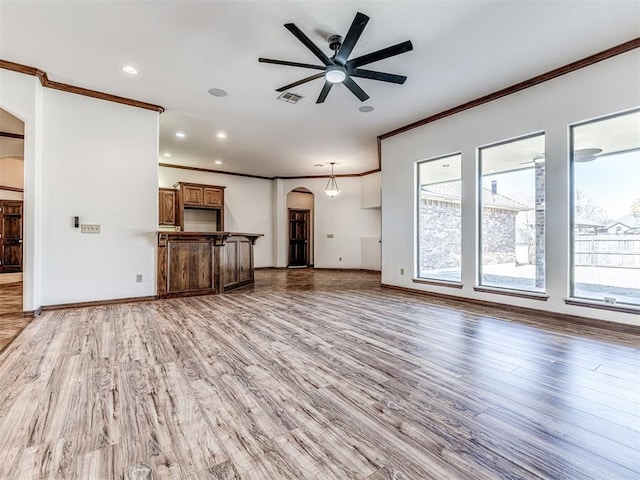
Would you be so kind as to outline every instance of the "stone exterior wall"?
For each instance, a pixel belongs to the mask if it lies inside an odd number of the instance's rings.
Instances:
[[[430,199],[421,199],[419,207],[420,211],[419,234],[421,239],[429,239],[419,242],[419,261],[420,271],[460,267],[461,263],[461,204]],[[483,264],[516,263],[516,211],[507,209],[485,207],[482,214],[483,250]]]
[[[426,270],[461,267],[461,205],[457,203],[426,199],[420,199],[420,220],[419,231],[420,237],[429,240],[419,242],[420,248],[420,270]]]
[[[490,208],[484,207],[482,214],[482,242],[483,246],[482,257],[482,264],[489,264],[515,263],[516,257],[515,253],[516,243],[516,218],[517,212],[512,210],[496,208]]]

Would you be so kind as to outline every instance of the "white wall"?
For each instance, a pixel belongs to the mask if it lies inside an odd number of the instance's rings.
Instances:
[[[261,233],[265,235],[256,241],[254,253],[254,267],[269,267],[274,265],[273,250],[273,234],[272,181],[263,179],[238,176],[165,167],[159,167],[159,186],[165,188],[173,188],[174,184],[181,181],[225,186],[225,230],[230,231],[250,233]]]
[[[276,207],[286,211],[286,194],[295,188],[300,187],[306,188],[314,194],[314,267],[322,268],[362,269],[362,254],[361,237],[379,236],[380,230],[380,211],[375,209],[361,209],[361,177],[342,177],[337,179],[341,193],[333,199],[324,194],[327,178],[311,179],[288,179],[278,180],[283,184],[280,198],[276,199]],[[286,266],[286,241],[277,243],[281,251],[278,257],[282,263],[276,266],[282,267]],[[280,224],[279,236],[286,240],[288,224]],[[328,234],[333,234],[333,238],[327,238]]]
[[[43,96],[42,179],[42,305],[156,295],[155,254],[158,203],[157,199],[158,113],[151,111],[44,88]],[[72,216],[80,216],[80,223],[101,225],[101,234],[84,234],[72,226]],[[143,274],[143,282],[136,283],[136,274]]]
[[[573,123],[627,109],[640,105],[640,51],[635,50],[517,93],[390,138],[383,141],[382,188],[383,201],[382,212],[383,251],[382,268],[382,283],[467,297],[639,325],[640,318],[636,315],[565,305],[564,300],[568,293],[569,277],[569,206],[568,125]],[[481,145],[538,131],[546,131],[546,230],[547,302],[477,292],[473,290],[477,277],[476,237],[477,214],[476,203],[476,148]],[[462,151],[463,205],[462,290],[414,284],[411,273],[415,271],[416,234],[415,229],[415,184],[414,173],[416,160]],[[407,275],[399,275],[402,267]]]
[[[23,267],[24,281],[23,310],[32,311],[41,306],[41,251],[42,235],[40,222],[41,214],[40,210],[41,200],[40,186],[42,182],[41,174],[42,164],[42,87],[36,77],[0,69],[0,107],[7,111],[25,123],[24,158],[24,190],[24,263]]]

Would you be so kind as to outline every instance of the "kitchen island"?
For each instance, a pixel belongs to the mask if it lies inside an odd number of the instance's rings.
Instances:
[[[162,298],[223,293],[230,290],[253,283],[254,279],[253,247],[256,240],[263,234],[219,231],[213,232],[181,232],[159,231],[157,235],[157,297]]]

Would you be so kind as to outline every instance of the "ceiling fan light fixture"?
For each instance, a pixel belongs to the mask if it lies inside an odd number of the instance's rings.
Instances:
[[[345,80],[346,76],[346,72],[344,68],[335,64],[334,66],[328,67],[325,74],[325,78],[328,82],[333,83],[341,83]]]

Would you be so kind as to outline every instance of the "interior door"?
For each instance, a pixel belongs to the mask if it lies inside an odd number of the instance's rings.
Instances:
[[[289,257],[288,266],[308,266],[309,252],[309,218],[310,210],[305,210],[289,209]]]
[[[22,271],[23,237],[23,203],[20,201],[2,201],[0,205],[1,218],[0,223],[0,271],[5,273]]]

